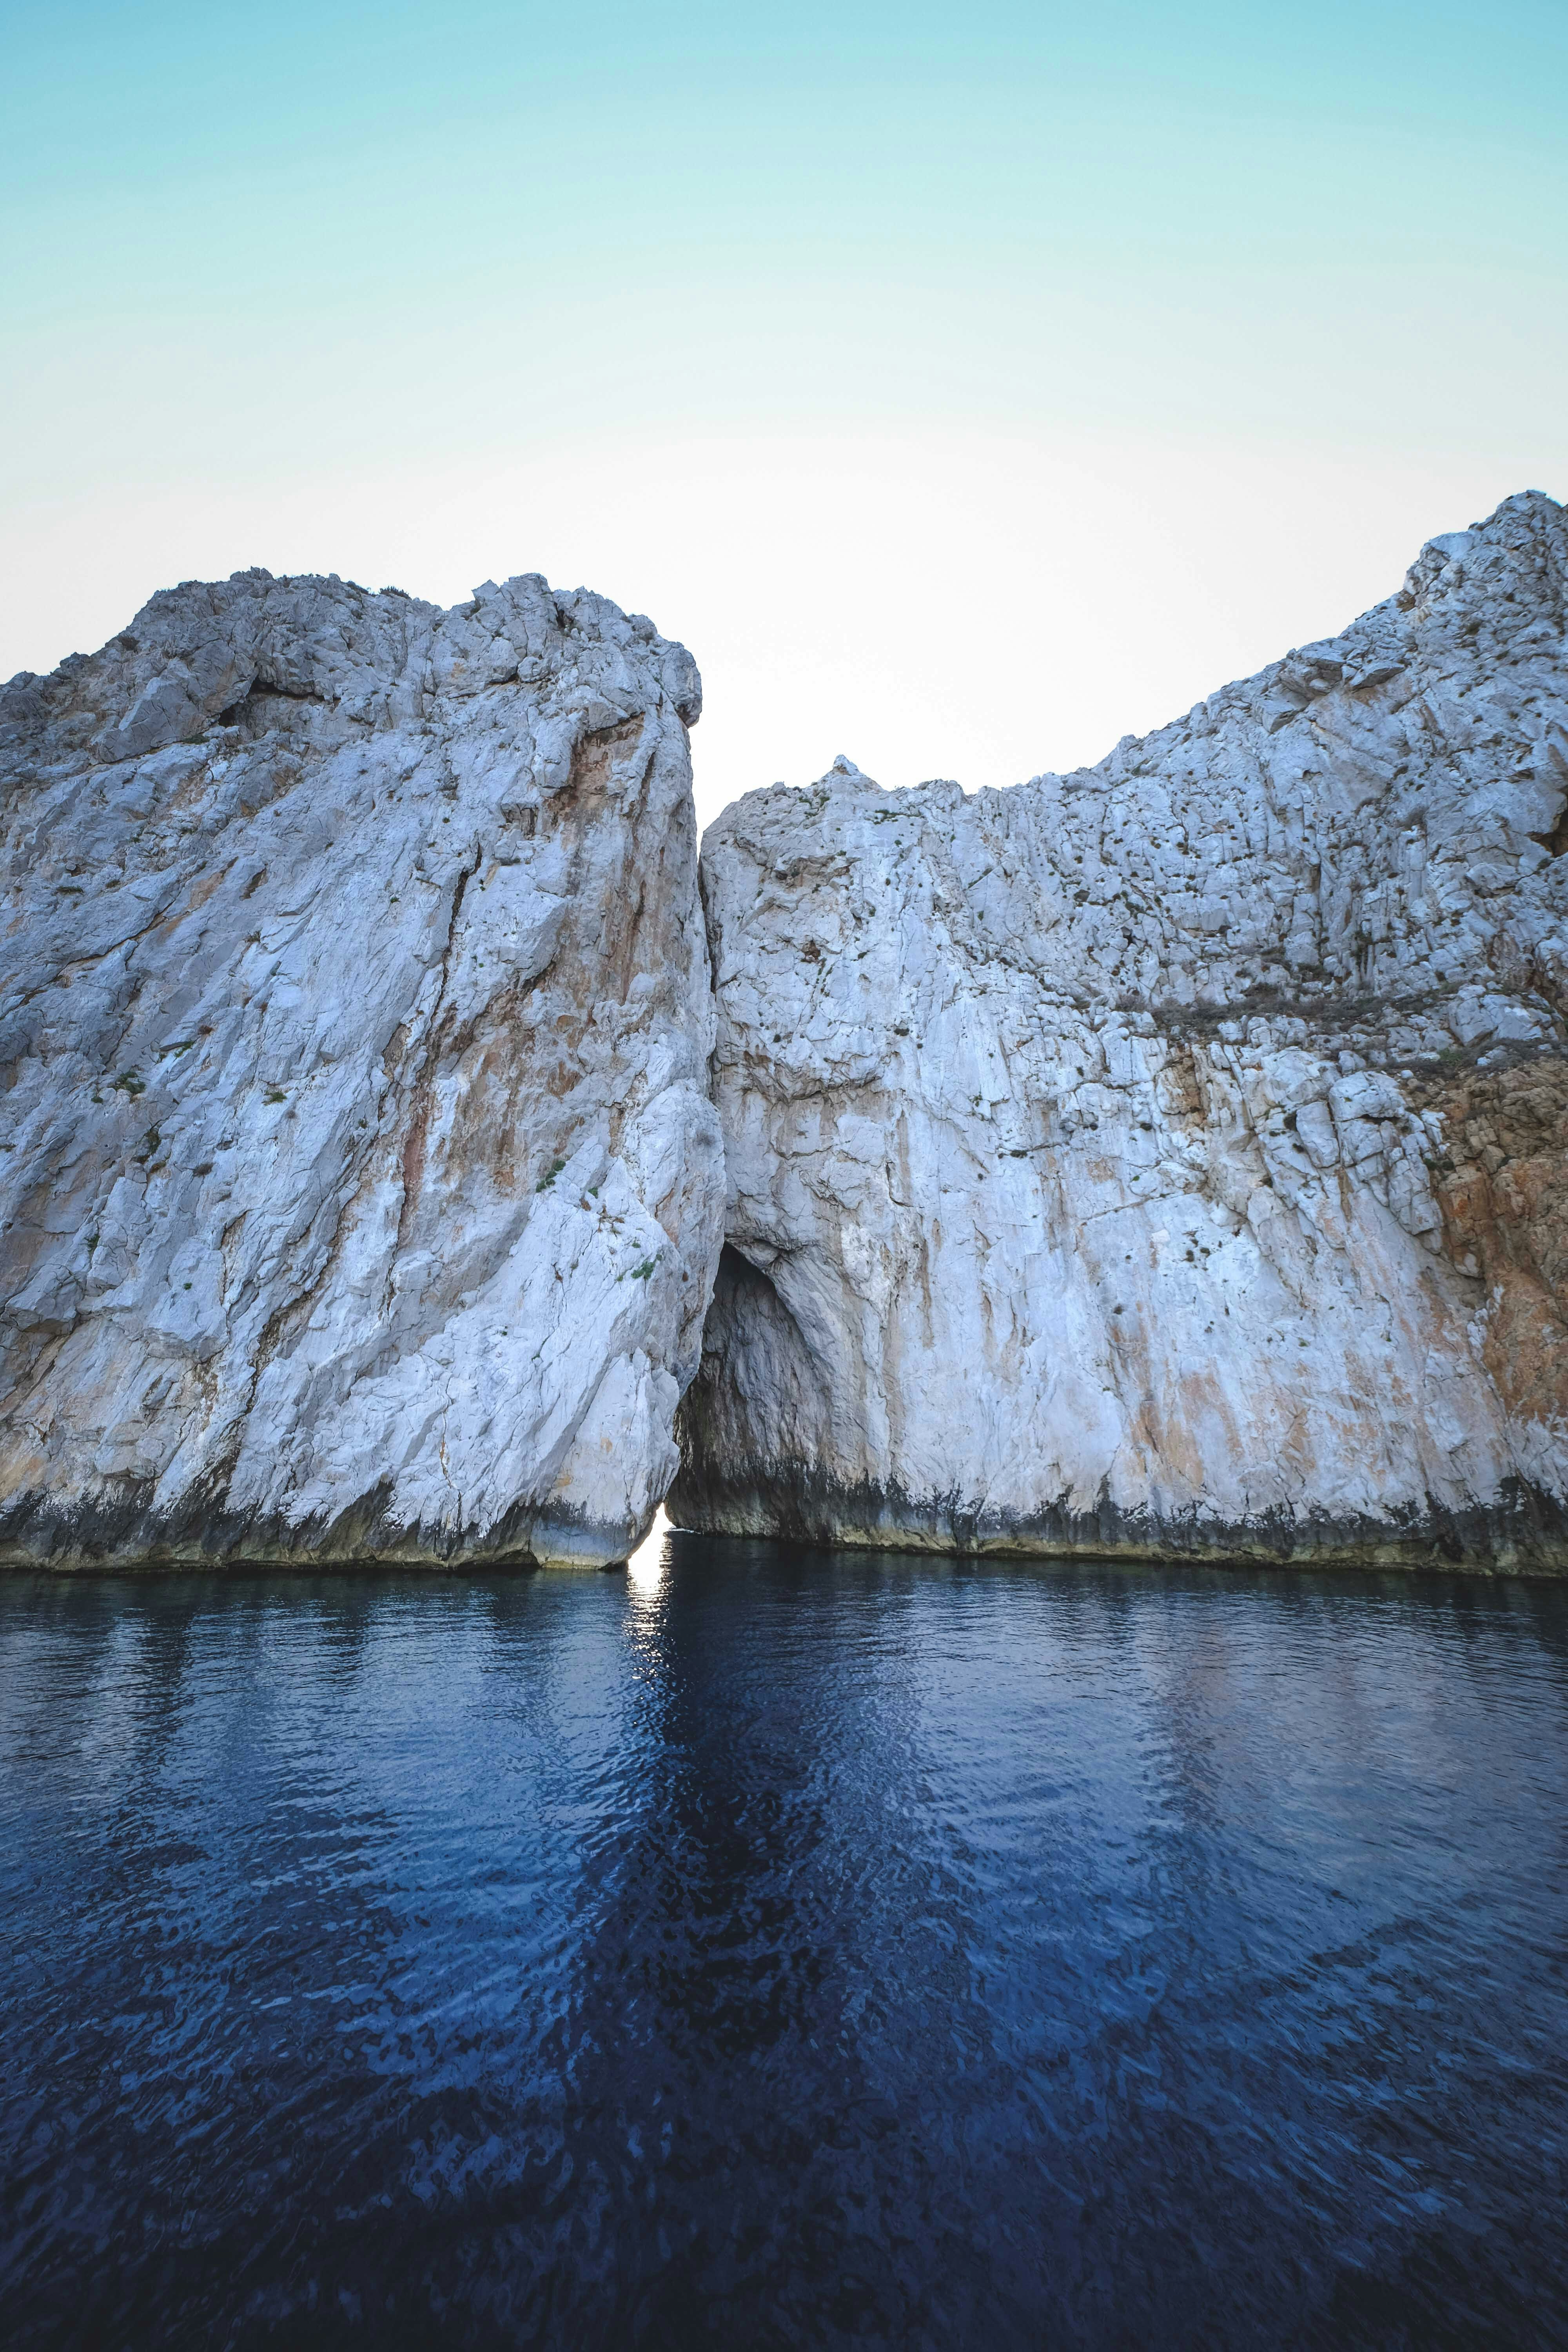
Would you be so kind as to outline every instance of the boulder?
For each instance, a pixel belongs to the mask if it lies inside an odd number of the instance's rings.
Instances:
[[[718,1000],[717,1083],[728,1166],[727,1240],[699,1378],[683,1404],[671,1517],[689,1528],[942,1549],[1568,1566],[1568,694],[1564,511],[1534,493],[1424,549],[1400,592],[1332,639],[1309,645],[1089,770],[968,796],[952,782],[885,793],[843,759],[815,786],[749,793],[705,837],[702,875]]]
[[[4,884],[0,1556],[14,1564],[363,1560],[599,1563],[624,1557],[648,1525],[673,1470],[672,1417],[695,1363],[722,1221],[721,1150],[707,1076],[713,1018],[697,881],[688,740],[701,689],[689,656],[601,598],[520,576],[447,612],[393,591],[256,572],[160,594],[100,654],[10,682],[0,701]]]

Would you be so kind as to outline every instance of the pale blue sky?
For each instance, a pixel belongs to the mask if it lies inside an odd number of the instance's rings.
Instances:
[[[1495,5],[791,7],[297,6],[20,5],[7,13],[0,167],[6,269],[0,675],[101,641],[157,584],[246,564],[331,569],[450,600],[488,574],[534,568],[644,608],[694,647],[710,687],[698,771],[709,806],[774,774],[802,780],[843,748],[889,782],[942,772],[976,784],[1089,756],[1387,591],[1419,542],[1524,486],[1567,488],[1568,6]]]

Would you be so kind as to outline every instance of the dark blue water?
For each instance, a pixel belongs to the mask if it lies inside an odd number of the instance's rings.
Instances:
[[[56,1580],[0,1585],[0,1956],[5,1992],[0,2310],[11,2346],[1516,2346],[1568,2342],[1568,1594],[1546,1586],[936,1564],[676,1539],[631,1578]]]

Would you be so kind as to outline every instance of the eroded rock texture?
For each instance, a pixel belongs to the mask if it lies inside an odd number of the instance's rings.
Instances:
[[[814,788],[753,793],[721,816],[704,842],[704,882],[720,1008],[717,1070],[729,1167],[728,1239],[700,1379],[685,1403],[672,1514],[686,1527],[933,1546],[1568,1564],[1568,721],[1563,510],[1531,494],[1424,551],[1401,592],[1330,642],[1310,645],[1089,771],[966,798],[952,782],[885,794],[845,761]]]
[[[706,1078],[712,1008],[698,898],[687,735],[700,693],[689,656],[604,601],[519,577],[447,614],[394,593],[257,572],[161,594],[100,654],[5,688],[0,718],[5,902],[0,1058],[7,1088],[0,1158],[5,1300],[0,1340],[0,1532],[11,1561],[329,1559],[604,1560],[622,1556],[647,1526],[673,1469],[672,1413],[696,1358],[723,1207],[721,1145]]]

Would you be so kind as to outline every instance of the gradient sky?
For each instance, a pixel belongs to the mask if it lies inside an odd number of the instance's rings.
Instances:
[[[1517,488],[1568,492],[1568,5],[187,5],[10,1],[0,78],[5,382],[0,676],[99,645],[158,586],[247,566],[328,571],[453,602],[480,579],[529,569],[595,587],[691,645],[709,693],[694,751],[704,814],[757,782],[808,780],[842,750],[889,784],[950,773],[972,787],[1090,758],[1389,593],[1425,537],[1466,524]]]

